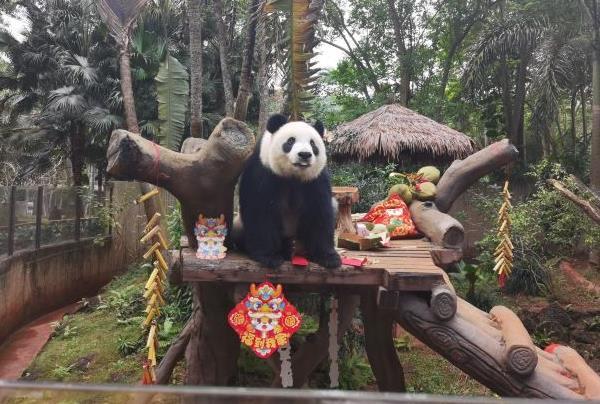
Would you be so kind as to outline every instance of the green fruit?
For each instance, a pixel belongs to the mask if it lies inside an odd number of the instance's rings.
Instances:
[[[379,223],[377,225],[376,223],[371,231],[376,234],[383,233],[387,232],[387,226],[383,224]]]
[[[435,198],[436,194],[436,186],[431,182],[423,182],[415,186],[415,194],[417,199],[422,201],[431,200]]]
[[[366,228],[368,229],[366,230],[372,231],[374,227],[374,224],[370,222],[366,222],[364,223]]]
[[[437,184],[440,178],[440,170],[433,166],[425,166],[420,169],[417,173],[418,174],[425,180],[434,184]]]
[[[398,184],[391,187],[388,193],[388,197],[394,194],[398,194],[403,200],[409,206],[412,201],[412,193],[408,185],[402,184]]]

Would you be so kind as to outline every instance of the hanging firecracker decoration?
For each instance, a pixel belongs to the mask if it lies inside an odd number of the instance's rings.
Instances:
[[[142,324],[143,328],[148,330],[148,334],[146,346],[148,350],[147,360],[143,363],[143,371],[142,384],[154,384],[156,380],[155,370],[157,363],[158,337],[158,324],[157,319],[160,315],[160,308],[166,303],[163,297],[168,268],[167,261],[161,250],[168,251],[168,244],[160,226],[161,214],[156,212],[146,225],[140,242],[143,244],[148,242],[152,243],[148,250],[142,257],[146,260],[151,260],[154,267],[144,287],[143,297],[147,300],[147,305],[145,311],[146,316]],[[156,188],[138,199],[136,203],[142,203],[159,194],[159,192]]]
[[[505,286],[506,280],[512,271],[513,263],[513,245],[511,241],[511,220],[510,213],[512,206],[510,201],[511,197],[508,187],[510,181],[506,180],[502,193],[503,193],[503,202],[499,211],[498,220],[499,229],[497,235],[499,239],[499,243],[494,253],[495,259],[495,265],[494,270],[498,275],[498,282],[501,288]]]
[[[301,326],[301,317],[296,308],[287,300],[283,294],[281,285],[275,286],[269,282],[265,282],[257,286],[252,284],[249,292],[243,300],[235,306],[228,316],[228,322],[239,336],[242,343],[247,346],[259,357],[263,359],[270,357],[277,350],[288,345],[291,337]]]

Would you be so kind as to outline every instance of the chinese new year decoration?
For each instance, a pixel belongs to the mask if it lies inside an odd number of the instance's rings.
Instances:
[[[499,239],[499,243],[495,251],[495,263],[494,271],[498,273],[498,281],[500,286],[504,287],[506,280],[512,271],[513,263],[513,245],[511,241],[511,224],[510,211],[512,207],[510,200],[511,196],[508,188],[510,183],[507,180],[502,191],[503,195],[503,202],[499,212],[498,219],[499,229],[497,235]]]
[[[143,236],[140,240],[141,244],[152,243],[148,250],[142,257],[146,260],[150,260],[153,264],[153,269],[144,287],[143,297],[147,300],[147,306],[145,310],[146,317],[142,325],[144,329],[148,331],[146,346],[148,350],[147,358],[143,365],[143,369],[142,384],[155,384],[156,380],[155,370],[157,363],[158,337],[158,324],[157,319],[160,315],[160,308],[166,303],[163,297],[168,267],[167,262],[161,251],[168,251],[168,244],[160,227],[161,213],[155,213],[153,217],[149,220],[143,232]],[[139,198],[135,203],[142,203],[159,194],[159,192],[156,188]]]
[[[213,260],[225,258],[227,249],[224,245],[225,238],[227,234],[227,227],[224,215],[222,215],[218,218],[206,218],[200,214],[196,223],[195,232],[198,246],[196,254],[197,258]]]
[[[258,286],[252,284],[249,292],[245,298],[235,306],[228,316],[228,322],[240,337],[241,342],[247,346],[259,357],[264,359],[269,357],[280,348],[288,346],[291,337],[301,326],[301,317],[296,308],[283,295],[281,285],[275,286],[269,282],[264,282]]]

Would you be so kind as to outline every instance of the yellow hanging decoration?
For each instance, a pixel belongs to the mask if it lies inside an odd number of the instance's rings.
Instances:
[[[143,375],[142,379],[144,384],[154,384],[156,380],[155,370],[157,363],[158,337],[158,318],[161,312],[161,307],[165,305],[164,294],[164,283],[167,277],[168,266],[167,261],[161,250],[168,251],[168,244],[164,236],[160,227],[161,214],[156,213],[150,220],[145,227],[140,242],[143,244],[148,242],[152,243],[148,250],[143,256],[143,258],[152,260],[154,267],[147,281],[144,286],[143,297],[147,300],[147,305],[144,311],[146,316],[142,324],[143,328],[148,329],[148,334],[146,346],[148,350],[147,360],[143,366]],[[158,189],[154,190],[144,195],[137,200],[139,204],[159,194]]]
[[[494,271],[498,273],[498,280],[500,287],[504,287],[506,280],[511,273],[513,265],[513,245],[511,241],[511,220],[510,213],[512,206],[511,201],[511,195],[509,191],[509,181],[506,179],[502,193],[503,195],[503,202],[499,211],[498,220],[499,229],[498,230],[497,235],[500,241],[494,253],[495,259],[495,264]]]

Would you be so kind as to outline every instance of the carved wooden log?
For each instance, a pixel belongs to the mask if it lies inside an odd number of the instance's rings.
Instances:
[[[398,294],[395,298],[399,303],[400,309],[394,312],[394,317],[402,327],[468,374],[500,395],[539,398],[550,398],[570,400],[581,399],[581,395],[571,390],[574,386],[572,379],[563,376],[552,368],[539,365],[530,377],[525,378],[507,371],[504,366],[504,347],[498,340],[482,330],[478,323],[473,323],[464,317],[460,311],[449,321],[441,322],[432,313],[425,297],[409,293],[385,292]]]
[[[440,212],[434,203],[430,201],[425,202],[417,201],[413,201],[410,206],[410,210],[411,216],[418,230],[430,239],[435,244],[448,248],[461,249],[464,241],[464,228],[458,221],[448,214]]]
[[[430,302],[430,306],[433,314],[439,319],[443,321],[446,321],[452,318],[456,314],[457,308],[457,298],[455,292],[451,290],[445,285],[437,285],[432,291]]]
[[[587,399],[594,400],[600,400],[600,375],[596,374],[579,354],[572,348],[564,346],[555,346],[553,352],[565,368],[570,372],[576,375],[582,388],[583,386],[583,394]]]
[[[209,217],[217,217],[224,213],[230,228],[232,223],[233,199],[234,188],[245,161],[254,148],[254,136],[244,123],[226,117],[216,127],[208,140],[197,146],[199,150],[190,154],[178,153],[157,145],[139,136],[123,130],[114,131],[110,140],[107,154],[108,160],[107,171],[113,176],[120,179],[134,179],[155,184],[168,190],[181,202],[183,219],[190,246],[195,249],[197,244],[193,231],[199,213]]]
[[[501,330],[506,349],[506,363],[507,369],[516,374],[522,376],[529,376],[536,368],[538,361],[538,356],[530,336],[516,314],[507,308],[502,306],[496,306],[490,312],[491,319],[496,322]]]
[[[518,156],[518,150],[507,140],[502,140],[491,145],[475,153],[463,160],[457,160],[453,162],[443,175],[437,186],[437,191],[435,203],[441,212],[448,212],[454,202],[465,190],[482,177],[495,170],[515,161]]]

